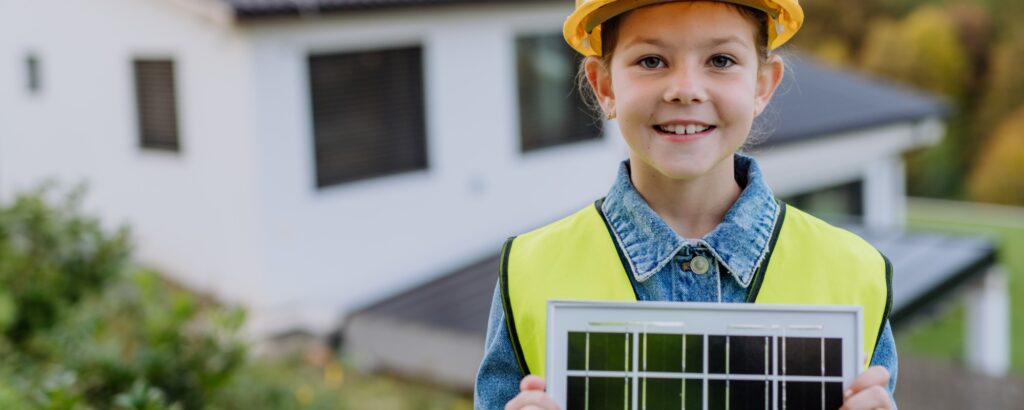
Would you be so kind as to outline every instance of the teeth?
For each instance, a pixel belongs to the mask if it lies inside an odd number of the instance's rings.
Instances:
[[[677,134],[685,134],[687,135],[702,132],[708,129],[709,127],[693,124],[687,125],[671,125],[659,126],[660,129],[666,132],[669,132]]]

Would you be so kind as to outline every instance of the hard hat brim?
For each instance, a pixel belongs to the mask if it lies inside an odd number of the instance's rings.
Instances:
[[[602,52],[600,34],[601,24],[610,19],[634,9],[654,4],[681,1],[685,0],[601,0],[584,2],[567,18],[563,28],[563,35],[569,45],[585,56],[600,56]],[[788,41],[796,32],[802,24],[804,13],[796,0],[714,0],[748,7],[765,12],[769,17],[768,37],[770,49],[774,49]]]

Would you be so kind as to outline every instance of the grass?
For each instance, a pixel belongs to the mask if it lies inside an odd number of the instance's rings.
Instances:
[[[253,361],[239,371],[234,380],[210,407],[211,409],[258,408],[321,410],[373,409],[388,410],[471,410],[473,405],[471,398],[436,386],[430,386],[383,375],[361,374],[335,358],[329,358],[312,363],[307,360],[293,358],[284,360],[265,359]]]
[[[908,205],[908,226],[912,229],[924,229],[959,234],[981,234],[992,235],[999,243],[998,262],[1005,267],[1009,275],[1009,283],[1011,318],[1011,369],[1018,374],[1024,372],[1024,348],[1018,348],[1024,345],[1024,207],[1019,208],[934,200],[912,199]],[[901,352],[911,353],[915,355],[962,362],[964,355],[964,331],[965,309],[962,295],[943,308],[937,310],[935,317],[920,321],[907,329],[902,329],[896,334],[897,344]]]

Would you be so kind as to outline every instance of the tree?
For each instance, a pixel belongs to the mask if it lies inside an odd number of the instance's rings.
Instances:
[[[860,55],[861,67],[866,71],[921,89],[928,90],[946,97],[951,104],[952,114],[948,121],[947,133],[941,144],[924,152],[917,153],[908,158],[908,190],[915,195],[954,197],[961,195],[962,179],[970,159],[968,136],[971,128],[964,112],[970,96],[966,85],[970,75],[970,67],[966,62],[966,52],[956,31],[956,25],[946,9],[931,4],[917,8],[901,20],[877,19],[871,23]]]
[[[984,81],[984,93],[978,106],[975,118],[976,129],[984,135],[989,135],[991,130],[1015,108],[1024,105],[1024,75],[1020,74],[1024,66],[1024,29],[1016,29],[1005,36],[991,51],[988,74]]]
[[[836,52],[837,48],[847,49],[854,53],[858,50],[864,37],[866,22],[874,19],[883,14],[883,3],[887,0],[838,1],[832,0],[804,0],[800,2],[807,17],[800,32],[794,39],[794,44],[801,48],[819,53],[824,50],[826,57],[833,57],[830,53]]]
[[[971,199],[979,201],[1016,205],[1024,205],[1024,105],[1022,105],[1000,125],[979,152],[979,156],[968,180],[968,192]]]
[[[924,6],[915,10],[903,20],[896,22],[880,19],[870,25],[861,56],[861,67],[868,71],[911,85],[947,96],[956,101],[962,101],[965,94],[965,83],[969,76],[969,67],[965,62],[967,55],[955,29],[954,22],[945,10],[936,6]]]

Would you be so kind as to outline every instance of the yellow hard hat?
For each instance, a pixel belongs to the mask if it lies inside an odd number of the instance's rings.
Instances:
[[[601,40],[601,23],[633,9],[653,4],[671,2],[680,0],[576,0],[576,10],[567,18],[563,28],[563,35],[571,47],[586,56],[598,56],[602,55]],[[803,11],[797,0],[716,0],[745,6],[764,11],[769,16],[768,47],[773,50],[782,45],[792,38],[802,25],[804,18]]]

